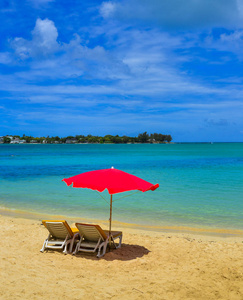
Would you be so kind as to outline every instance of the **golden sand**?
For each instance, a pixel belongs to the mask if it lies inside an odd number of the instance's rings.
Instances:
[[[123,243],[121,248],[108,252],[103,258],[99,259],[93,254],[64,255],[62,252],[49,250],[44,253],[39,252],[48,233],[40,221],[1,215],[0,220],[0,238],[1,242],[0,261],[1,274],[0,287],[0,299],[85,299],[90,300],[95,299],[169,299],[173,300],[190,299],[243,299],[243,237],[226,236],[218,238],[214,236],[199,235],[182,232],[161,232],[140,230],[127,227],[114,227],[113,230],[123,230]]]

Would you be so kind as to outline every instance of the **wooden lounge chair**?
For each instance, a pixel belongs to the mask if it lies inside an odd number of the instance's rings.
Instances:
[[[111,231],[111,235],[109,235],[109,231],[105,230],[104,230],[98,225],[87,224],[79,223],[75,223],[75,224],[79,231],[80,237],[80,239],[76,246],[75,250],[73,253],[74,256],[78,251],[90,252],[94,253],[97,249],[98,251],[97,257],[99,258],[105,255],[107,246],[109,242],[109,238],[115,247],[115,248],[119,248],[121,247],[122,239],[122,232],[115,231]],[[119,239],[119,244],[117,245],[116,246],[115,239]]]
[[[63,249],[64,247],[63,253],[67,254],[68,253],[67,249],[69,245],[69,253],[72,251],[74,242],[79,235],[80,234],[76,232],[76,233],[72,231],[72,230],[66,221],[62,220],[43,220],[42,222],[49,232],[48,238],[45,240],[42,249],[39,251],[44,252],[45,248],[56,249]]]

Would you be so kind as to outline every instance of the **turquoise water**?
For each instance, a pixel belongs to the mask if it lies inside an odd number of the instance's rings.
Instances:
[[[140,192],[119,200],[123,196],[131,193],[118,194],[114,196],[113,213],[113,220],[144,225],[173,226],[185,226],[205,228],[243,229],[243,143],[217,143],[215,144],[176,144],[144,145],[140,144],[120,145],[0,145],[0,207],[35,212],[43,214],[60,214],[65,216],[107,220],[109,216],[109,205],[101,198],[97,192],[86,189],[76,189],[66,186],[62,179],[87,171],[113,167],[133,174],[153,183],[159,183],[160,187],[156,191]],[[109,201],[109,196],[106,192],[101,194]]]

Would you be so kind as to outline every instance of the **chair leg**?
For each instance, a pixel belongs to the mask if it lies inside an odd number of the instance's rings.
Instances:
[[[68,253],[72,253],[73,249],[73,246],[76,239],[80,238],[80,234],[78,233],[74,234],[74,235],[72,239]],[[76,250],[76,247],[75,248]]]
[[[80,246],[82,240],[80,238],[80,240],[77,244],[74,251],[73,251],[72,255],[76,255],[76,253],[77,253]]]
[[[62,242],[62,247],[65,246],[64,249],[63,253],[66,254],[67,254],[67,248],[71,241],[72,240],[67,238],[69,237],[67,235],[66,237],[63,243]]]
[[[108,239],[100,245],[98,249],[98,252],[97,257],[100,258],[105,255],[108,242]],[[102,247],[103,249],[102,254],[100,254]]]
[[[117,248],[120,248],[122,243],[122,236],[123,235],[119,236],[119,246],[118,244]]]
[[[64,254],[68,254],[67,248],[69,244],[70,246],[70,242],[72,241],[68,240],[65,244],[65,247],[63,252]]]
[[[41,252],[43,253],[46,247],[47,240],[47,238],[44,242],[42,247],[40,251]]]
[[[115,241],[115,240],[112,236],[112,241],[116,249],[120,248],[122,243],[122,235],[118,236],[120,237],[116,237],[116,239],[119,238],[119,243],[117,247]]]

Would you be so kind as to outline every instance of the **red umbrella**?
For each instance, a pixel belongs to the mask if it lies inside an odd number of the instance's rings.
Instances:
[[[109,169],[105,169],[87,172],[68,178],[64,178],[63,181],[69,186],[72,184],[74,188],[87,188],[101,192],[107,189],[109,194],[111,195],[110,200],[110,218],[109,231],[111,231],[112,207],[112,195],[118,193],[135,190],[138,190],[144,192],[151,190],[153,191],[159,187],[159,183],[154,185],[138,177],[133,175],[114,168]]]

